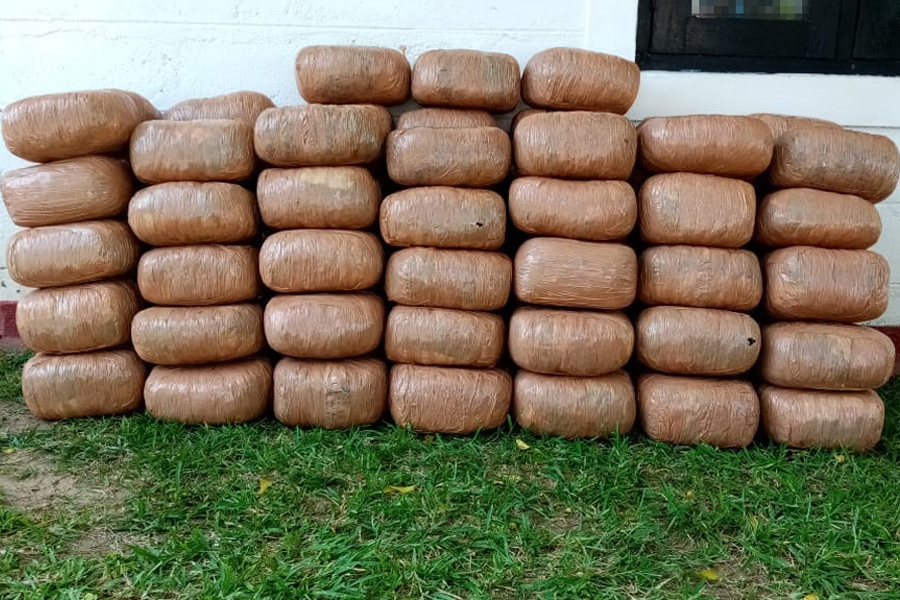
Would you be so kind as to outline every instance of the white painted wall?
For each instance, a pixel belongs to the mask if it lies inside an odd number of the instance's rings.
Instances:
[[[443,0],[191,0],[2,0],[0,7],[0,107],[22,97],[44,93],[116,86],[142,93],[161,109],[184,99],[245,89],[263,92],[280,105],[301,103],[293,81],[293,58],[300,46],[328,43],[381,45],[403,49],[411,61],[430,48],[472,48],[508,52],[524,65],[533,53],[551,46],[581,46],[634,59],[638,0]],[[771,112],[808,115],[829,119],[860,130],[889,135],[900,145],[900,78],[785,74],[781,75],[644,72],[638,100],[629,115],[635,120],[654,115]],[[884,234],[876,249],[887,256],[895,270],[891,307],[880,323],[900,324],[900,192],[878,206],[884,220]],[[16,299],[24,292],[0,272],[0,300]],[[0,172],[27,164],[0,148]],[[4,213],[0,218],[0,236],[4,241],[15,229]]]

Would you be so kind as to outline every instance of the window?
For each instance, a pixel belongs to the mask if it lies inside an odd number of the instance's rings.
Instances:
[[[637,60],[642,69],[730,72],[784,72],[895,75],[900,74],[900,0],[639,0]]]

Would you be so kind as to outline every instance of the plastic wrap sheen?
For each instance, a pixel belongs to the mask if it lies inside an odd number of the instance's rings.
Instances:
[[[493,115],[486,111],[473,109],[433,108],[420,108],[403,113],[397,118],[396,129],[407,129],[417,127],[448,128],[497,127],[497,122]]]
[[[503,424],[509,411],[512,393],[511,376],[505,371],[497,369],[472,369],[398,364],[391,366],[388,400],[391,414],[396,424],[400,426],[410,425],[415,431],[451,434],[469,434],[481,429],[494,429]]]
[[[515,257],[515,272],[514,283],[516,296],[521,301],[539,305],[606,310],[619,310],[628,306],[635,300],[638,266],[634,250],[622,244],[586,242],[554,238],[533,238],[521,245]]]
[[[519,102],[520,82],[520,68],[515,58],[507,54],[474,50],[431,50],[420,54],[413,67],[411,89],[413,98],[421,105],[481,109],[493,112],[507,112],[513,110]]]
[[[177,103],[164,113],[164,118],[168,120],[181,121],[226,119],[242,121],[253,127],[256,120],[263,110],[274,107],[272,100],[263,94],[250,91],[240,91],[212,97],[190,99]]]
[[[486,190],[434,186],[405,189],[387,196],[380,207],[380,233],[386,243],[395,246],[421,246],[491,250],[497,250],[504,244],[506,229],[506,204],[498,193]]]
[[[385,105],[403,104],[410,96],[410,66],[404,54],[397,50],[383,47],[346,45],[315,45],[302,48],[296,56],[295,65],[296,82],[301,97],[309,103],[338,104],[367,103]]]
[[[144,254],[139,261],[137,275],[138,286],[144,299],[154,304],[182,306],[203,306],[239,303],[255,299],[261,290],[256,249],[243,246],[202,245],[198,246],[184,246],[153,249]]]
[[[826,127],[836,129],[841,129],[841,126],[831,121],[809,117],[761,113],[758,113],[749,115],[764,122],[769,127],[776,145],[783,134],[799,129],[804,129],[812,127]]]
[[[636,418],[636,405],[634,388],[630,378],[624,371],[616,371],[607,375],[592,377],[547,376],[522,370],[517,373],[514,383],[513,413],[518,425],[538,435],[560,436],[571,439],[580,438],[607,437],[616,433],[625,434],[630,433]]]
[[[490,313],[435,308],[398,306],[393,307],[388,317],[385,333],[385,351],[388,359],[395,362],[443,366],[494,367],[501,357],[504,349],[505,323],[501,316]]]
[[[385,272],[385,291],[388,299],[399,304],[468,310],[496,310],[502,308],[508,301],[512,276],[512,264],[508,256],[502,253],[470,250],[454,250],[423,248],[407,248],[394,253],[389,259]]]

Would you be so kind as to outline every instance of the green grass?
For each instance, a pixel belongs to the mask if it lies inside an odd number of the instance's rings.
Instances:
[[[467,598],[737,598],[897,599],[900,590],[900,382],[883,390],[889,412],[883,441],[873,452],[796,451],[761,443],[740,452],[656,444],[639,435],[607,441],[569,441],[535,437],[512,426],[473,437],[420,436],[391,425],[341,432],[289,429],[268,421],[246,426],[196,428],[158,422],[146,416],[74,421],[0,440],[0,446],[48,453],[58,470],[101,485],[109,497],[89,505],[39,512],[0,506],[0,597],[5,598]],[[116,554],[74,552],[78,539],[99,526],[138,542]],[[22,360],[9,356],[2,361],[0,411],[19,394],[13,379]],[[386,486],[415,486],[410,493],[385,492]],[[698,573],[714,568],[719,580],[709,582]],[[526,451],[517,448],[516,437],[531,445]],[[273,483],[259,495],[261,478]]]

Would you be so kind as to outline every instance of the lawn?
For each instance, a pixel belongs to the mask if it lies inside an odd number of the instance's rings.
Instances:
[[[664,446],[637,434],[606,441],[569,441],[535,437],[509,424],[497,432],[468,437],[423,436],[389,425],[339,432],[285,428],[270,420],[246,426],[190,427],[157,421],[145,415],[66,422],[41,427],[23,411],[17,377],[24,357],[6,354],[0,363],[0,598],[211,598],[561,598],[896,599],[900,594],[900,385],[893,382],[882,392],[888,407],[884,441],[868,454],[836,451],[794,451],[760,442],[743,451]]]

